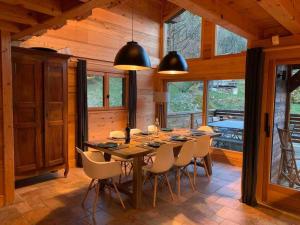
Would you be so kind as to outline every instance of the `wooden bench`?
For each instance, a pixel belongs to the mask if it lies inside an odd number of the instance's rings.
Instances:
[[[218,117],[223,118],[223,117],[232,118],[243,118],[244,116],[244,111],[236,110],[222,110],[218,109],[214,111],[213,114],[214,117]]]

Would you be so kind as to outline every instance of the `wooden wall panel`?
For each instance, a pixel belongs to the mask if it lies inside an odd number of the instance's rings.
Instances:
[[[50,30],[40,37],[34,37],[20,44],[23,47],[33,47],[35,46],[53,48],[58,50],[68,48],[69,53],[78,58],[88,59],[88,70],[94,71],[111,72],[115,72],[112,66],[112,63],[117,52],[126,42],[131,40],[131,11],[130,2],[126,1],[109,10],[99,9],[94,9],[92,15],[86,19],[81,21],[69,21],[63,28],[56,30]],[[134,40],[139,42],[147,51],[150,56],[153,68],[159,63],[159,45],[161,10],[161,2],[154,0],[148,0],[146,1],[136,1],[134,13]],[[111,130],[122,130],[126,127],[127,119],[127,110],[112,111],[89,111],[89,139],[94,140],[106,137]],[[144,129],[154,121],[153,86],[153,76],[154,70],[144,72],[137,72],[137,78],[138,94],[137,127]],[[74,72],[76,72],[75,64],[69,64],[68,94],[69,108],[69,162],[71,166],[74,165],[74,159],[76,107],[76,78]]]
[[[102,139],[107,138],[110,131],[117,130],[124,130],[126,126],[128,116],[127,115],[127,110],[115,110],[113,111],[89,111],[88,116],[88,128],[89,126],[88,132],[89,140],[98,140]]]
[[[2,92],[1,90],[0,93],[0,208],[4,203],[4,197],[3,199],[4,193],[4,165],[3,160],[4,156],[3,141],[3,115]],[[0,89],[2,90],[2,58],[0,55]],[[0,49],[2,49],[1,43],[3,43],[0,41]],[[0,34],[0,39],[1,41],[1,32]]]
[[[75,127],[76,119],[76,60],[72,59],[69,61],[68,68],[68,152],[69,166],[74,168],[75,164],[75,153],[76,133],[76,125]]]

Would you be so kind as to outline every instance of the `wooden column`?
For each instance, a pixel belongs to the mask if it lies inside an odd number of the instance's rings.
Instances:
[[[208,82],[209,81],[205,80],[203,82],[203,103],[202,108],[203,106],[202,111],[202,126],[207,126],[207,115],[208,117],[207,108],[207,102],[208,92],[207,94],[208,90]]]
[[[202,27],[201,46],[201,58],[204,59],[208,59],[212,58],[215,54],[215,24],[203,18],[202,19]]]
[[[3,159],[4,172],[3,176],[4,180],[0,182],[4,182],[4,203],[7,204],[13,203],[14,199],[14,148],[13,125],[13,117],[12,84],[12,74],[11,51],[11,37],[9,32],[1,31],[1,47],[0,45],[1,55],[0,63],[1,69],[2,93],[2,104],[3,112],[2,116],[3,122],[1,125],[1,128],[3,132]]]

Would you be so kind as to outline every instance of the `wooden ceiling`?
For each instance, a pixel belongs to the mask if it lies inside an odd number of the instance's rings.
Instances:
[[[12,40],[23,40],[33,35],[39,35],[43,33],[48,29],[56,29],[61,27],[70,19],[74,19],[79,20],[87,17],[92,13],[92,9],[97,7],[110,8],[121,2],[123,0],[0,0],[0,29],[11,32],[12,34]]]
[[[207,0],[203,1],[195,0],[168,0],[169,2],[188,10],[205,18],[213,22],[231,30],[251,40],[258,40],[268,38],[274,35],[285,36],[297,34],[300,34],[300,0]]]
[[[300,0],[207,0],[203,1],[195,0],[158,0],[165,6],[164,8],[172,12],[178,9],[186,9],[228,29],[251,40],[259,40],[269,38],[274,35],[285,36],[300,34]],[[70,19],[74,19],[79,20],[91,15],[92,9],[97,7],[106,8],[110,8],[128,0],[0,0],[0,29],[11,32],[12,34],[12,40],[23,40],[33,35],[39,35],[43,33],[48,29],[56,29],[61,27]],[[168,12],[163,12],[163,19],[168,18]],[[142,2],[148,0],[138,0]],[[172,8],[172,4],[177,5]]]

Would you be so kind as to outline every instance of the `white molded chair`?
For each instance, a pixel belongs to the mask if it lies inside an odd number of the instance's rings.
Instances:
[[[99,195],[100,186],[99,183],[102,180],[110,179],[112,184],[119,199],[123,208],[125,209],[125,207],[113,178],[119,176],[122,172],[120,163],[116,162],[106,162],[101,152],[92,151],[88,151],[84,152],[80,149],[76,148],[77,152],[80,153],[81,157],[82,157],[83,169],[86,175],[92,179],[90,183],[87,191],[82,202],[82,206],[84,206],[84,203],[88,195],[89,191],[93,188],[95,188],[96,195],[95,198],[93,206],[93,216],[95,215],[96,207]]]
[[[208,126],[199,126],[201,127],[197,128],[197,130],[202,131],[209,133],[214,133],[214,131],[212,127]]]
[[[155,125],[149,125],[147,128],[147,129],[149,133],[153,133],[156,132],[157,128]]]
[[[194,156],[194,185],[196,185],[197,168],[198,164],[199,166],[203,166],[205,170],[205,172],[208,178],[210,179],[210,174],[209,176],[208,170],[204,157],[208,155],[210,150],[210,138],[208,135],[204,135],[200,137],[196,140],[193,150],[194,148],[193,158]],[[198,159],[198,163],[197,161]]]
[[[143,131],[137,128],[132,128],[134,129],[130,129],[130,134],[131,136],[137,134],[139,134]]]
[[[173,193],[168,179],[167,172],[172,168],[174,161],[174,156],[173,149],[172,145],[165,144],[160,146],[157,150],[156,156],[154,161],[152,165],[143,167],[144,173],[145,171],[145,176],[144,183],[145,183],[147,179],[152,179],[150,178],[154,176],[154,188],[153,207],[157,206],[156,205],[156,197],[158,182],[158,178],[159,176],[166,180],[167,185],[172,198],[172,200],[174,200]]]
[[[125,133],[122,131],[111,131],[109,135],[110,138],[122,139],[125,138]]]
[[[179,153],[177,158],[175,158],[174,165],[176,167],[177,173],[177,193],[179,197],[180,195],[180,189],[181,183],[180,179],[181,175],[182,174],[186,175],[189,179],[189,181],[193,191],[195,191],[195,189],[193,183],[192,183],[190,175],[187,169],[187,167],[190,163],[192,158],[193,158],[195,143],[194,141],[188,141],[184,143]]]

